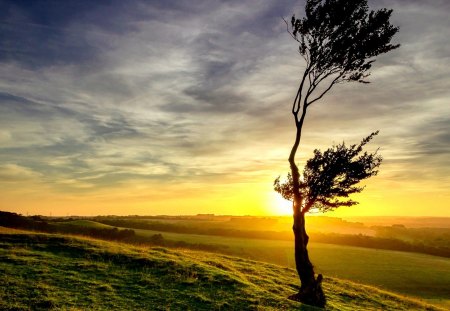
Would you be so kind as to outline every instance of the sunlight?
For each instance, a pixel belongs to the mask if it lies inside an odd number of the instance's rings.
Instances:
[[[271,196],[270,203],[272,209],[274,214],[281,215],[291,215],[292,213],[292,202],[284,199],[280,194],[273,192],[269,195]]]

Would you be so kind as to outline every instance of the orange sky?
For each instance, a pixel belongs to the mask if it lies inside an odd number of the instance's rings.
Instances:
[[[291,203],[283,199],[271,189],[272,180],[269,178],[260,182],[248,182],[230,181],[226,184],[216,180],[206,182],[174,184],[142,183],[142,181],[131,181],[122,185],[88,193],[57,193],[49,186],[44,185],[38,180],[23,180],[9,183],[9,188],[3,189],[0,205],[7,210],[24,214],[59,215],[130,215],[134,214],[147,215],[170,214],[168,215],[207,213],[242,215],[288,215],[291,211]],[[368,216],[385,215],[396,216],[400,215],[413,216],[449,216],[447,207],[450,200],[448,193],[432,185],[419,185],[415,183],[388,181],[388,172],[381,173],[369,181],[365,190],[355,197],[361,204],[351,207],[342,207],[335,211],[326,214],[330,216]]]

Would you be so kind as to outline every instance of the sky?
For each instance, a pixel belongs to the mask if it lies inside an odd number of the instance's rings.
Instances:
[[[290,204],[273,191],[273,180],[280,175],[285,176],[289,169],[287,159],[294,140],[295,126],[290,111],[304,64],[294,40],[287,33],[283,18],[302,15],[305,1],[268,0],[212,1],[120,1],[0,0],[0,210],[33,215],[168,215],[208,213],[234,215],[274,215],[291,213]],[[386,7],[394,10],[391,21],[401,29],[392,42],[401,44],[400,48],[378,57],[371,70],[370,84],[350,83],[337,85],[309,110],[297,159],[300,166],[318,149],[324,149],[341,142],[355,143],[377,129],[381,132],[368,146],[369,152],[378,149],[384,160],[378,175],[367,181],[365,190],[353,198],[361,204],[342,208],[326,215],[339,217],[380,215],[405,216],[450,216],[450,40],[450,2],[446,0],[373,0],[368,2],[371,9]]]

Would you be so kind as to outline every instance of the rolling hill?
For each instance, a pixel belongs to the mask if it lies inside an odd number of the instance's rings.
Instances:
[[[317,272],[329,276],[375,286],[382,289],[400,294],[419,298],[435,304],[450,306],[450,298],[448,288],[450,281],[450,259],[422,254],[406,252],[319,243],[312,241],[308,246],[310,255]],[[160,246],[174,246],[178,245],[184,248],[192,248],[200,246],[210,246],[207,250],[264,262],[295,268],[293,244],[291,241],[284,241],[241,238],[156,231],[141,229],[134,229],[136,236],[148,239],[157,234],[162,234],[163,240]],[[61,228],[77,226],[95,228],[101,227],[109,228],[105,225],[94,221],[82,220],[57,223]]]
[[[57,234],[39,234],[2,228],[0,232],[0,272],[3,278],[3,284],[0,288],[0,310],[92,309],[97,310],[293,310],[316,310],[314,308],[285,299],[297,290],[298,283],[295,270],[271,264],[224,255],[197,251],[170,249],[159,247],[140,247],[117,243]],[[328,298],[327,310],[440,310],[424,303],[372,287],[328,277],[324,281],[324,289]]]

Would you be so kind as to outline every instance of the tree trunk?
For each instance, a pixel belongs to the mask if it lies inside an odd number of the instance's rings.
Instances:
[[[295,238],[295,257],[296,267],[301,283],[301,287],[298,293],[291,296],[289,298],[300,302],[319,307],[324,307],[326,302],[325,296],[323,292],[321,284],[323,275],[319,274],[316,280],[313,266],[309,258],[307,247],[309,238],[305,229],[305,218],[303,212],[294,213],[294,221],[293,230]]]
[[[293,231],[295,239],[295,255],[296,269],[300,279],[301,285],[299,292],[289,297],[290,299],[318,307],[324,307],[326,302],[325,296],[321,286],[322,278],[321,274],[318,275],[317,280],[315,277],[314,268],[309,258],[307,247],[309,239],[305,227],[305,215],[302,209],[303,198],[300,194],[299,175],[298,167],[296,165],[292,155],[296,153],[292,153],[289,161],[291,165],[291,171],[293,179],[294,196],[293,205],[293,219],[294,217]]]
[[[309,238],[306,233],[304,212],[302,208],[304,198],[302,196],[300,192],[300,174],[297,166],[295,162],[295,156],[300,143],[302,128],[306,113],[307,107],[305,98],[300,121],[298,118],[298,113],[293,107],[293,112],[295,119],[296,129],[296,134],[295,141],[288,159],[290,165],[293,183],[293,216],[294,220],[293,229],[295,240],[295,255],[296,269],[300,279],[301,285],[299,292],[289,297],[290,299],[318,307],[324,307],[326,302],[325,296],[322,289],[322,276],[320,273],[316,280],[313,266],[308,255],[307,246]],[[297,100],[300,104],[303,81],[307,75],[306,70],[294,103],[294,107]]]

